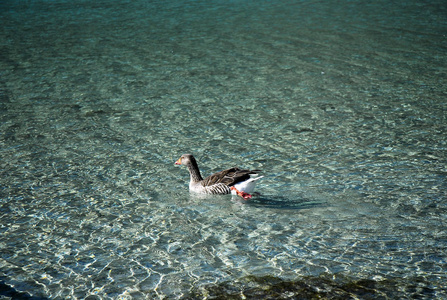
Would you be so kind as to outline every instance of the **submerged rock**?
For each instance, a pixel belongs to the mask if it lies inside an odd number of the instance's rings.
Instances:
[[[210,285],[199,287],[193,290],[185,299],[396,299],[400,298],[423,299],[430,299],[435,297],[435,291],[428,282],[420,278],[406,279],[386,279],[377,281],[372,279],[351,279],[347,277],[339,275],[323,275],[318,277],[304,277],[300,279],[292,281],[283,280],[279,278],[271,276],[258,277],[254,276],[249,276],[242,278],[237,281]]]

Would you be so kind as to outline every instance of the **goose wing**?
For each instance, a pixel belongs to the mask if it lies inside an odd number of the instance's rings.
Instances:
[[[250,174],[257,174],[257,170],[249,171],[251,170],[242,170],[236,167],[232,167],[234,168],[227,169],[213,174],[205,178],[201,183],[204,186],[210,186],[221,183],[226,185],[231,186],[237,183],[250,179]]]

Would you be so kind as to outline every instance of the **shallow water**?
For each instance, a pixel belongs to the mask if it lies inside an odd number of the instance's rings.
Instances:
[[[182,298],[257,295],[268,292],[266,287],[290,282],[282,298],[297,296],[290,290],[303,284],[319,291],[333,283],[336,288],[324,295],[335,298],[341,289],[348,295],[400,298],[447,298],[447,242],[446,125],[447,5],[442,1],[408,1],[400,4],[387,1],[235,1],[138,1],[3,1],[0,5],[1,26],[0,73],[0,143],[1,167],[0,190],[0,295],[16,294],[55,299]],[[235,165],[264,171],[265,178],[257,185],[257,195],[248,201],[227,196],[199,197],[189,194],[187,170],[173,165],[181,154],[194,152],[204,175]],[[363,283],[369,295],[359,294],[358,283]]]

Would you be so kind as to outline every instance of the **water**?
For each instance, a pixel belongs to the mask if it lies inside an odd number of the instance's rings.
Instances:
[[[0,211],[0,296],[9,297],[63,299],[179,299],[225,297],[310,297],[318,295],[330,298],[447,298],[447,241],[446,126],[447,6],[445,1],[333,1],[3,1],[0,5],[1,27],[0,72],[1,148]],[[182,153],[194,153],[204,175],[232,166],[264,170],[265,177],[258,185],[257,194],[250,202],[228,196],[198,197],[189,194],[187,170],[173,165]]]

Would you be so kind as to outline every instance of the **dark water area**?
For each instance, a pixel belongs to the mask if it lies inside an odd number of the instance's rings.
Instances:
[[[279,299],[447,299],[447,234],[445,225],[447,206],[447,91],[447,3],[443,1],[253,1],[6,1],[0,2],[0,286],[0,298],[27,299]],[[264,178],[259,182],[254,197],[248,201],[232,196],[202,197],[188,193],[188,171],[173,164],[184,153],[194,153],[204,176],[231,166],[263,170]]]

